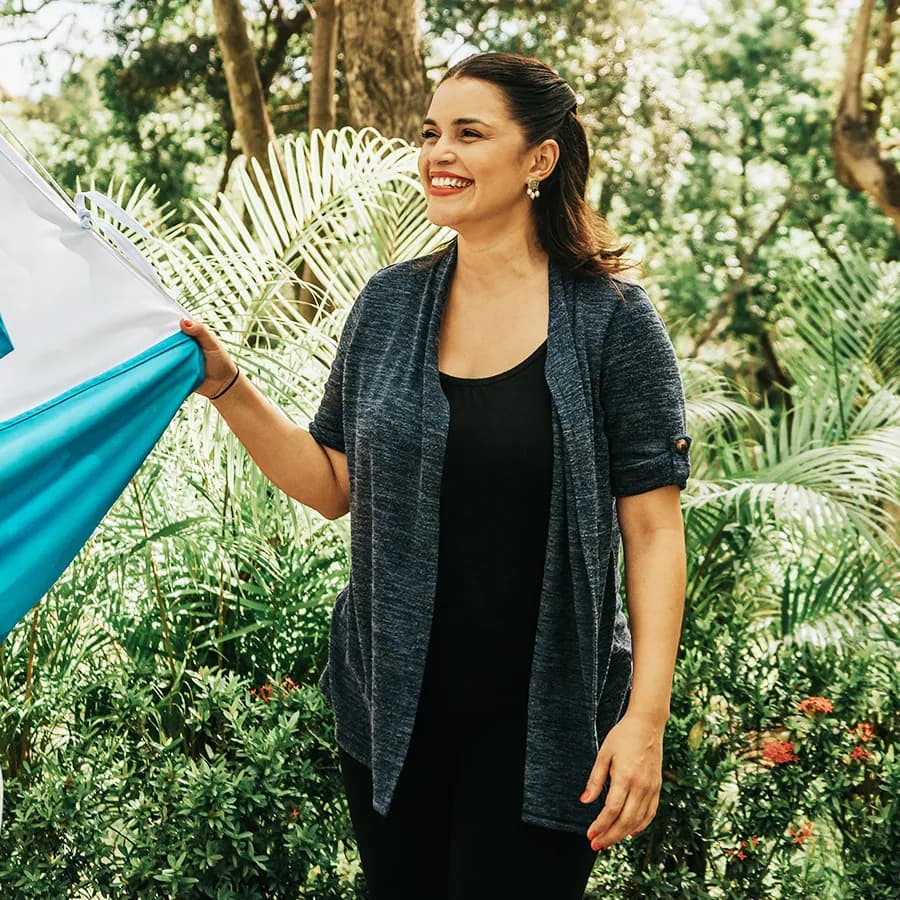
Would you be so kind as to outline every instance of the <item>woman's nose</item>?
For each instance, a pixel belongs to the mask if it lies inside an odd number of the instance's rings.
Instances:
[[[432,159],[438,160],[455,159],[455,154],[452,149],[451,144],[451,140],[449,136],[445,142],[444,136],[439,136],[433,144],[431,153]]]

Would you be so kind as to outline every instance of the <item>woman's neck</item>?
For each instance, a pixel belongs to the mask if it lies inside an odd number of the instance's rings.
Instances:
[[[457,237],[457,258],[454,276],[456,288],[482,296],[498,295],[509,291],[511,285],[542,276],[547,271],[548,255],[533,236],[520,235],[501,235],[494,239],[487,239],[474,242],[461,235]]]

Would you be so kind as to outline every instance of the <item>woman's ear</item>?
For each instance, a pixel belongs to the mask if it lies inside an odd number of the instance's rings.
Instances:
[[[529,172],[529,176],[538,178],[542,180],[546,179],[553,171],[559,159],[560,151],[557,141],[553,139],[547,139],[540,144],[538,148],[534,151],[532,168]]]

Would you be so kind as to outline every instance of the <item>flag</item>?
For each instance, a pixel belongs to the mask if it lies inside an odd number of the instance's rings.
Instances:
[[[204,361],[198,344],[180,330],[179,320],[185,312],[158,280],[148,262],[119,230],[88,212],[88,199],[137,231],[142,228],[104,196],[92,193],[63,198],[7,141],[0,137],[0,640],[49,589],[79,551],[159,439],[185,398],[204,380]]]

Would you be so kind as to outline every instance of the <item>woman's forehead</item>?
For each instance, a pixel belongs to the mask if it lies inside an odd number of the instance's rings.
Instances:
[[[442,83],[435,91],[427,114],[428,118],[452,120],[457,119],[477,119],[488,125],[505,121],[509,118],[501,90],[493,84],[479,79],[465,78],[453,78]]]

